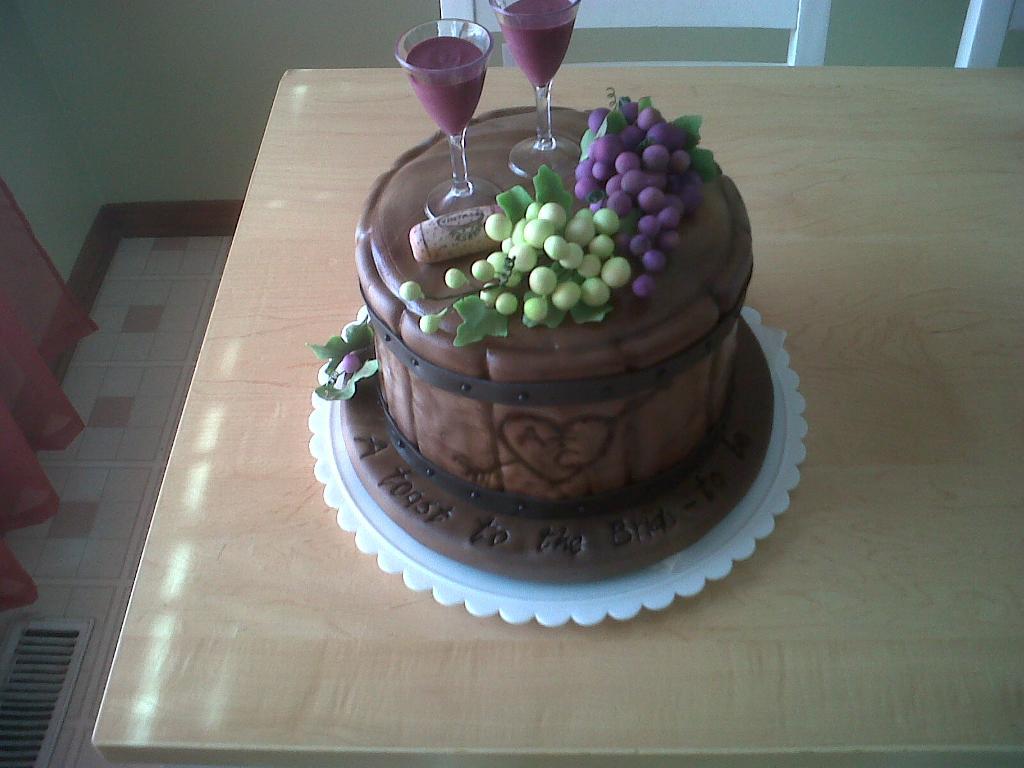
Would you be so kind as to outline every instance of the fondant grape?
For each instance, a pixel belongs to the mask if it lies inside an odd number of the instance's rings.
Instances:
[[[614,251],[614,242],[610,236],[606,234],[597,234],[590,242],[588,246],[588,251],[602,259],[606,259],[612,255]]]
[[[550,267],[542,266],[534,268],[529,276],[529,287],[533,292],[543,296],[547,296],[553,292],[557,286],[557,275]]]
[[[583,159],[576,167],[575,172],[575,179],[578,180],[588,177],[592,175],[592,169],[595,161],[591,158]]]
[[[546,239],[543,245],[543,250],[552,260],[559,261],[567,256],[569,248],[569,243],[561,235],[553,234]]]
[[[526,210],[525,217],[527,221],[533,220],[538,217],[541,206],[539,202],[534,201],[529,204]]]
[[[608,302],[610,295],[610,287],[599,277],[594,276],[586,278],[581,286],[581,301],[588,306],[595,307],[601,306]]]
[[[522,281],[524,273],[520,271],[513,269],[509,273],[504,283],[506,287],[513,288],[518,286]]]
[[[605,182],[614,175],[615,169],[613,165],[599,161],[594,164],[592,175],[597,181]]]
[[[499,242],[511,236],[512,230],[512,224],[507,215],[503,213],[492,213],[485,221],[484,229],[486,234],[493,240]]]
[[[654,294],[656,285],[654,278],[647,274],[645,274],[636,278],[631,285],[634,295],[640,298],[649,298]]]
[[[524,235],[527,244],[535,248],[542,248],[545,240],[550,236],[555,233],[555,227],[552,222],[541,218],[537,218],[528,222],[526,226]]]
[[[642,262],[645,269],[649,272],[660,272],[664,270],[667,261],[663,252],[656,249],[652,249],[645,252],[642,258]]]
[[[479,296],[482,301],[488,306],[493,307],[497,298],[501,291],[497,288],[489,288],[480,291]]]
[[[495,274],[502,274],[507,271],[509,259],[514,258],[514,254],[517,248],[530,248],[524,245],[522,246],[514,246],[508,255],[502,252],[494,252],[489,255],[486,260],[493,267]]]
[[[446,271],[444,278],[445,284],[452,289],[459,289],[465,286],[468,281],[468,278],[462,270],[457,268],[451,268]]]
[[[635,234],[630,241],[629,250],[635,256],[640,257],[645,252],[650,249],[651,245],[650,239],[646,236],[642,234]]]
[[[620,225],[620,220],[618,215],[612,208],[606,208],[594,214],[594,224],[599,235],[613,235],[619,231]]]
[[[602,184],[591,176],[578,180],[574,187],[574,193],[576,198],[583,202],[587,202],[590,195],[602,189]]]
[[[509,253],[514,244],[514,242],[510,236],[502,241],[501,247],[503,252],[507,254]]]
[[[340,364],[341,369],[346,375],[351,375],[357,372],[362,366],[362,360],[357,352],[352,351],[346,354],[343,358]],[[423,322],[423,317],[420,321],[421,329]],[[432,317],[430,314],[424,317]],[[425,331],[431,333],[434,331]]]
[[[495,299],[495,309],[499,314],[508,316],[514,314],[518,308],[518,299],[515,294],[508,292],[503,292]]]
[[[669,230],[675,229],[679,226],[680,218],[680,212],[674,207],[667,205],[657,214],[657,219],[662,229]]]
[[[636,149],[645,137],[645,132],[636,125],[628,125],[619,133],[620,139],[625,149],[632,150]]]
[[[642,216],[638,221],[637,226],[638,232],[652,240],[658,236],[662,228],[658,216],[651,214]]]
[[[659,249],[666,253],[672,253],[678,248],[681,242],[681,237],[678,231],[671,229],[660,234],[657,240],[657,245]]]
[[[681,199],[678,195],[670,194],[666,194],[665,199],[666,207],[672,207],[679,211],[681,215],[684,211],[684,207]]]
[[[648,129],[646,139],[653,145],[665,145],[672,135],[672,125],[666,122],[657,122]]]
[[[536,266],[538,257],[537,251],[531,245],[515,246],[509,254],[513,260],[514,268],[522,272],[528,272]]]
[[[605,204],[603,200],[592,203],[588,206],[590,211],[593,213],[603,209]]]
[[[606,207],[614,211],[620,218],[628,215],[631,211],[633,207],[633,203],[630,195],[623,191],[617,191],[609,196]]]
[[[691,160],[689,153],[682,149],[677,149],[671,153],[669,167],[674,173],[681,174],[687,171],[689,168]]]
[[[409,302],[416,301],[423,298],[424,294],[421,286],[416,281],[406,281],[399,286],[399,295],[403,301]]]
[[[593,223],[592,216],[588,217],[582,217],[577,214],[566,226],[564,236],[568,241],[577,243],[582,246],[587,245],[593,238],[595,234],[595,228]]]
[[[482,259],[472,263],[471,272],[474,278],[481,282],[486,282],[494,278],[495,272],[493,265],[487,260]]]
[[[624,286],[629,282],[631,275],[631,267],[628,260],[620,256],[614,256],[603,264],[600,277],[607,286],[614,289]]]
[[[589,253],[585,255],[577,269],[578,273],[585,278],[593,277],[599,275],[601,270],[602,264],[601,259],[597,256]]]
[[[590,156],[594,158],[596,162],[603,162],[609,164],[614,164],[615,158],[623,149],[622,141],[617,134],[608,134],[594,141],[590,149]]]
[[[581,295],[581,289],[579,285],[572,281],[566,281],[559,284],[551,296],[551,302],[558,310],[568,311],[579,302]]]
[[[588,128],[595,133],[599,130],[610,110],[606,108],[599,108],[590,112],[588,116]]]
[[[622,177],[621,174],[614,174],[606,183],[605,188],[605,192],[609,197],[613,194],[621,190],[621,181]]]
[[[520,245],[525,244],[525,228],[528,221],[524,218],[517,222],[514,227],[511,237],[514,245]]]
[[[656,186],[656,179],[654,175],[643,171],[634,169],[623,174],[622,185],[621,183],[622,190],[632,195],[637,196],[647,187]]]
[[[553,226],[556,232],[563,229],[567,221],[567,214],[564,208],[560,204],[553,202],[548,202],[541,206],[538,218],[541,220],[550,222]]]
[[[631,101],[629,102],[625,102],[621,107],[621,111],[628,123],[635,123],[639,113],[639,103]]]
[[[630,233],[623,231],[619,231],[613,238],[616,248],[616,253],[622,255],[629,253],[629,245],[631,237]]]
[[[692,214],[700,205],[703,200],[703,192],[701,186],[697,185],[689,185],[683,188],[680,194],[680,198],[682,202],[684,214]]]
[[[664,194],[661,189],[651,186],[643,189],[639,194],[637,199],[641,209],[649,213],[657,213],[665,207]]]
[[[587,221],[592,221],[593,217],[593,213],[586,209],[580,209],[574,213],[574,218],[578,218]]]
[[[548,302],[544,297],[536,296],[527,300],[524,304],[524,315],[531,321],[537,323],[541,322],[547,317],[548,311]]]
[[[644,149],[642,156],[643,164],[646,170],[660,172],[666,170],[669,164],[670,159],[670,155],[668,151],[665,147],[658,144],[652,144]]]
[[[648,107],[639,113],[635,124],[641,129],[648,132],[655,124],[665,121],[659,111],[653,107]]]
[[[560,265],[568,269],[577,269],[583,261],[584,257],[584,252],[582,247],[576,243],[568,243],[567,251],[567,255],[563,258],[559,260]]]
[[[615,161],[615,169],[620,173],[625,173],[631,170],[638,170],[642,167],[641,158],[637,153],[630,151],[624,151],[618,155]]]

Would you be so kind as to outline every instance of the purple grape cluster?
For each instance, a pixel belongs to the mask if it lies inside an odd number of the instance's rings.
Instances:
[[[658,110],[650,106],[641,110],[637,102],[627,101],[618,106],[627,125],[619,132],[606,134],[590,144],[588,157],[580,162],[576,169],[575,196],[595,211],[607,206],[621,218],[637,213],[635,232],[623,231],[614,237],[618,255],[631,254],[643,268],[632,282],[634,295],[645,298],[653,294],[655,283],[653,275],[666,269],[667,257],[681,244],[678,229],[681,218],[694,212],[703,201],[702,180],[699,174],[690,168],[692,158],[685,148],[690,142],[686,130],[664,119]],[[610,109],[602,108],[590,112],[588,119],[588,127],[596,133],[609,114]]]

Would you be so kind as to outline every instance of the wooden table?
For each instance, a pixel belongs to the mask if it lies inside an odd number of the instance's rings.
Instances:
[[[336,524],[312,472],[307,424],[316,364],[303,342],[325,339],[354,314],[359,298],[353,264],[353,230],[368,186],[395,156],[433,130],[399,70],[297,71],[285,75],[275,101],[162,489],[96,729],[95,742],[109,759],[289,765],[402,765],[553,764],[555,755],[574,765],[678,764],[674,756],[696,756],[691,765],[822,765],[865,765],[868,751],[898,762],[958,753],[955,763],[1022,764],[1024,747],[1024,72],[884,69],[565,69],[558,77],[556,103],[582,108],[599,105],[609,84],[621,94],[653,94],[666,113],[703,112],[706,142],[746,196],[755,236],[755,275],[747,301],[784,330],[807,403],[808,457],[790,509],[751,559],[694,598],[629,622],[551,630],[473,618],[460,608],[444,608],[381,571]],[[528,85],[516,70],[491,70],[480,110],[529,101]]]

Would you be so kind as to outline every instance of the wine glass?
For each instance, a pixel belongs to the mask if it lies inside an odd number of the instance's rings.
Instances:
[[[493,203],[496,195],[501,191],[494,183],[468,174],[465,144],[466,128],[479,102],[492,46],[491,36],[484,27],[473,22],[456,19],[440,19],[416,26],[401,36],[396,43],[395,57],[408,74],[412,87],[427,113],[448,137],[452,164],[451,182],[442,182],[430,191],[425,202],[425,212],[432,218],[451,212]]]
[[[533,176],[544,163],[564,177],[570,177],[580,155],[580,146],[566,136],[553,134],[551,123],[551,83],[563,60],[571,38],[580,0],[490,0],[490,4],[496,15],[510,50],[518,65],[535,89],[537,117],[537,138],[521,141],[511,149],[508,166],[518,175],[526,177]]]

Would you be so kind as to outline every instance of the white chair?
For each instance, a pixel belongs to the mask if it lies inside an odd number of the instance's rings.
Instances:
[[[789,47],[786,66],[821,66],[824,61],[831,2],[826,0],[642,0],[636,3],[624,0],[582,0],[576,24],[577,28],[644,28],[665,27],[786,29],[790,31]],[[487,0],[440,0],[441,18],[460,18],[475,21],[494,31],[500,28]],[[666,65],[687,65],[736,64],[736,62],[631,62],[635,64]],[[503,63],[513,63],[509,53],[503,48]],[[783,64],[779,62],[765,62],[769,64]]]
[[[1019,30],[1024,29],[1024,2],[1014,2],[1014,0],[971,0],[967,12],[955,64],[956,68],[991,68],[997,66],[1008,29]]]

